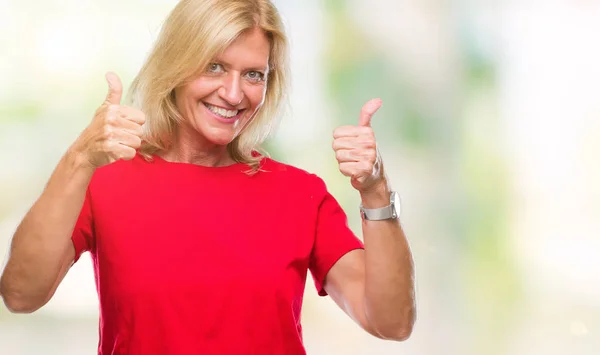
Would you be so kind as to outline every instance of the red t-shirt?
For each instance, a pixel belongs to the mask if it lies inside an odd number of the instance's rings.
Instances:
[[[138,156],[130,161],[119,161],[97,170],[89,186],[85,201],[72,237],[76,252],[76,261],[85,250],[91,252],[100,306],[100,334],[98,354],[103,355],[153,355],[304,354],[300,316],[307,271],[311,271],[318,293],[324,297],[323,280],[333,264],[346,253],[364,246],[348,227],[345,213],[318,176],[267,158],[263,159],[262,171],[252,176],[246,174],[247,166],[240,164],[223,167],[205,167],[189,164],[168,162],[156,156],[151,163]]]

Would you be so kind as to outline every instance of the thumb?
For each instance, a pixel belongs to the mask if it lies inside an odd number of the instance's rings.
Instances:
[[[365,103],[361,110],[359,118],[359,126],[366,126],[366,127],[370,126],[371,121],[372,117],[376,111],[380,108],[382,104],[382,100],[378,98],[372,99]]]
[[[122,84],[120,78],[116,74],[112,72],[108,72],[105,76],[107,82],[109,87],[109,90],[105,100],[105,104],[116,104],[116,105],[120,104],[122,95]]]

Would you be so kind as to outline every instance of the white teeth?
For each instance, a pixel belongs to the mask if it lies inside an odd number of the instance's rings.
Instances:
[[[238,114],[239,110],[228,110],[214,106],[209,104],[205,104],[208,109],[212,112],[216,114],[225,118],[230,118],[235,116]]]

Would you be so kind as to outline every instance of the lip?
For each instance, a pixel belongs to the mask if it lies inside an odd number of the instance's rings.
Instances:
[[[242,117],[246,109],[240,109],[237,115],[234,116],[229,118],[225,118],[218,115],[214,113],[210,110],[207,108],[206,103],[202,102],[202,105],[208,114],[216,120],[220,122],[228,124],[232,124]],[[210,105],[221,108],[226,109],[228,109],[221,106],[215,105],[210,104]]]

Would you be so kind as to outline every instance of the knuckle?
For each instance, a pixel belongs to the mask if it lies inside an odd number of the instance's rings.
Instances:
[[[334,139],[332,143],[332,148],[337,151],[338,150],[340,146],[340,142],[339,139]]]
[[[118,114],[109,112],[105,117],[105,124],[108,125],[113,125],[116,123],[117,119],[117,115]]]
[[[141,138],[136,136],[135,138],[134,136],[134,141],[132,143],[132,147],[137,149],[138,148],[140,147],[142,142]]]
[[[333,132],[335,138],[336,137],[342,137],[348,134],[348,131],[351,130],[352,127],[346,126],[337,126],[339,127],[335,128]]]
[[[113,147],[113,146],[112,142],[108,141],[104,141],[101,146],[102,151],[107,152],[111,152]]]
[[[375,150],[374,149],[370,149],[366,151],[366,156],[369,162],[374,163],[376,159],[377,155]]]
[[[345,176],[350,176],[352,175],[352,171],[345,165],[347,164],[340,164],[340,172]]]
[[[134,159],[137,154],[137,150],[132,148],[127,150],[127,157],[130,159]]]
[[[369,149],[374,149],[376,146],[375,140],[370,138],[367,138],[367,139],[363,141],[363,146]]]
[[[110,113],[115,113],[119,112],[120,108],[120,105],[116,104],[109,104],[107,110]]]
[[[113,138],[114,136],[114,129],[109,125],[105,125],[103,128],[102,133],[102,137],[107,140],[109,140]]]
[[[127,151],[125,154],[124,152],[121,159],[126,160],[130,160],[134,158],[134,155],[131,151]]]

